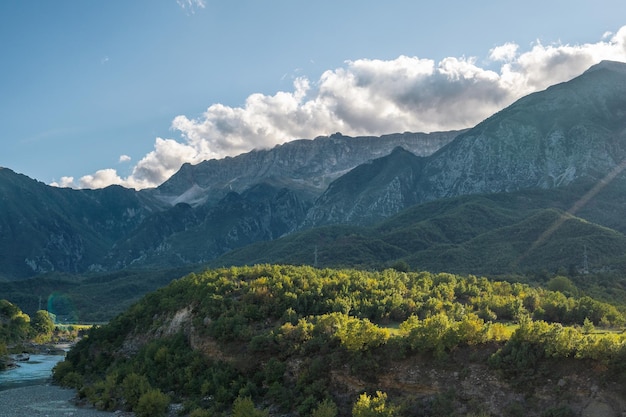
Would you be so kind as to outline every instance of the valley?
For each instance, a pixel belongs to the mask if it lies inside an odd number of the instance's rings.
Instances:
[[[626,172],[626,63],[603,61],[575,78],[520,99],[472,128],[448,132],[390,134],[378,137],[350,137],[339,134],[299,140],[222,159],[186,165],[157,188],[136,191],[118,186],[92,190],[51,187],[5,168],[0,169],[0,294],[5,315],[0,318],[2,337],[23,341],[39,336],[30,323],[52,313],[56,326],[84,322],[98,323],[53,371],[56,383],[74,389],[80,399],[106,411],[123,410],[142,416],[163,416],[174,409],[187,416],[509,416],[618,416],[626,412]]]

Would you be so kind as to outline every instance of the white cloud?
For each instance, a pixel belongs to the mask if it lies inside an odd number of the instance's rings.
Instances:
[[[103,188],[110,185],[116,184],[121,185],[126,183],[122,178],[118,176],[115,169],[103,169],[97,171],[92,175],[87,175],[80,178],[78,186],[80,188]]]
[[[190,14],[194,14],[196,9],[205,8],[206,6],[205,1],[203,0],[176,0],[177,4],[185,11]]]
[[[50,185],[52,186],[64,188],[71,187],[75,187],[74,181],[74,177],[68,176],[62,176],[59,182],[53,181]]]
[[[514,43],[505,43],[504,45],[498,46],[490,50],[490,59],[494,61],[503,61],[507,62],[512,61],[516,57],[519,46]]]
[[[132,158],[130,156],[123,154],[125,155],[120,155],[119,159],[119,163],[123,163],[131,161]]]
[[[573,78],[602,59],[626,61],[626,25],[613,34],[607,35],[597,42],[579,45],[556,44],[545,45],[538,41],[527,51],[520,51],[519,45],[508,43],[491,49],[483,67],[476,58],[450,57],[437,62],[417,57],[401,56],[393,60],[363,59],[345,62],[345,66],[324,72],[318,81],[312,82],[303,76],[294,80],[293,91],[280,91],[273,95],[251,94],[241,108],[214,103],[196,120],[180,114],[172,121],[172,129],[180,133],[180,140],[157,138],[153,150],[136,164],[130,176],[121,179],[114,170],[103,170],[80,179],[80,186],[95,187],[114,183],[136,188],[157,186],[176,172],[184,162],[197,163],[207,159],[231,156],[257,148],[266,148],[298,138],[310,138],[339,131],[348,135],[376,135],[406,131],[436,131],[471,127],[524,95]],[[180,7],[203,6],[203,2],[179,1]]]

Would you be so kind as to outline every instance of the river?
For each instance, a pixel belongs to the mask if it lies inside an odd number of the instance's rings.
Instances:
[[[29,361],[18,363],[19,367],[0,372],[0,417],[33,417],[37,416],[56,417],[99,417],[112,416],[112,413],[98,411],[91,408],[77,407],[71,402],[75,395],[74,390],[65,389],[51,384],[51,370],[59,361],[63,360],[64,355],[46,355],[32,354]]]
[[[50,381],[52,368],[60,361],[64,359],[64,355],[50,355],[32,354],[29,361],[22,362],[18,362],[18,367],[0,372],[0,391],[23,386],[34,385],[40,385]]]

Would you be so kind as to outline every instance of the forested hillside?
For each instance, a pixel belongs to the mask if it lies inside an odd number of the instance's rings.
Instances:
[[[515,283],[444,273],[406,272],[390,269],[381,272],[272,265],[215,269],[186,276],[150,294],[105,326],[95,328],[71,351],[55,372],[55,380],[78,389],[80,394],[101,409],[132,409],[139,415],[160,416],[170,402],[181,404],[185,412],[195,417],[227,415],[350,416],[485,416],[490,415],[559,416],[578,415],[604,405],[616,411],[625,411],[626,344],[624,306],[615,306],[589,297],[566,277],[555,277],[547,284],[551,290]],[[598,403],[587,401],[592,394]]]

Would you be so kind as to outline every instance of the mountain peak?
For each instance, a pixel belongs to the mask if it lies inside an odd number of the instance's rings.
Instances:
[[[593,72],[599,70],[608,70],[616,72],[626,73],[626,63],[617,61],[604,60],[590,67],[585,73]]]

